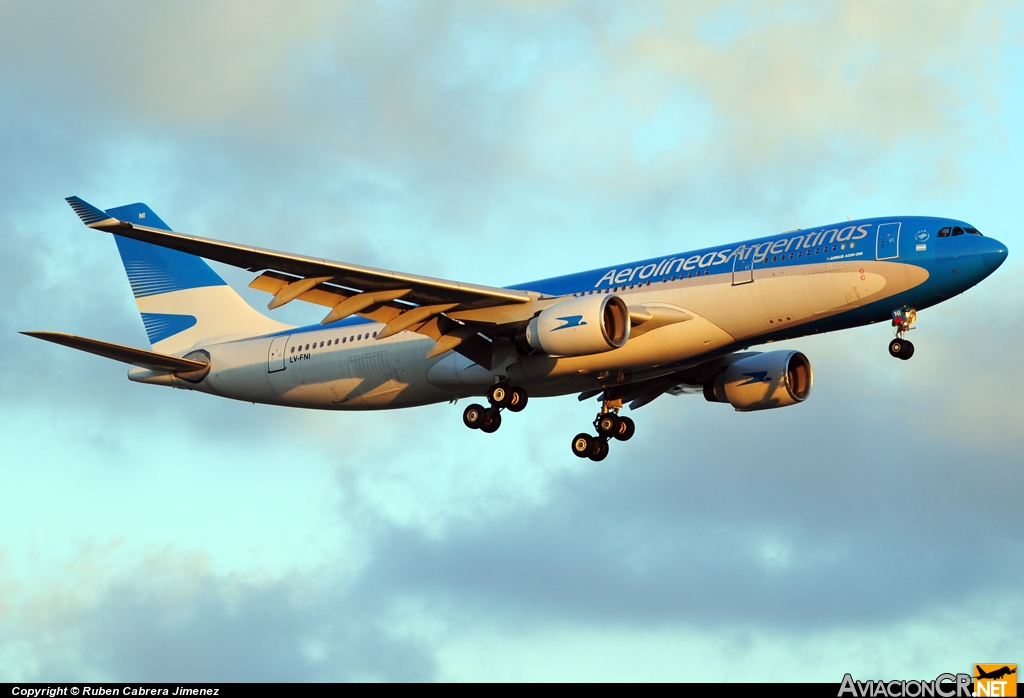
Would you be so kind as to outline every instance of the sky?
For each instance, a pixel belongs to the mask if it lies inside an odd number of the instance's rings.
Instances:
[[[0,536],[0,681],[672,680],[729,681],[931,678],[981,662],[1024,662],[1024,507],[1024,377],[1017,368],[1024,329],[1021,198],[1024,159],[1024,13],[1011,2],[582,2],[20,2],[0,0],[0,255],[4,306],[0,318]],[[891,330],[878,325],[784,343],[807,354],[816,371],[813,395],[801,406],[744,415],[696,396],[665,396],[633,413],[638,433],[598,464],[571,456],[569,438],[588,427],[598,404],[567,397],[536,400],[491,436],[461,426],[461,404],[372,413],[324,413],[241,403],[126,381],[126,366],[19,335],[20,330],[57,330],[140,347],[149,346],[112,238],[83,227],[62,199],[75,194],[105,209],[143,200],[177,231],[400,271],[498,286],[860,217],[929,214],[963,219],[1009,246],[1008,261],[979,287],[918,315],[913,361],[895,361],[886,352]],[[297,302],[272,313],[287,322],[317,323],[323,311]],[[258,309],[269,299],[246,288],[250,273],[216,267]]]

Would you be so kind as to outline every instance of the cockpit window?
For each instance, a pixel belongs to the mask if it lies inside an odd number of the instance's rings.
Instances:
[[[965,230],[967,234],[981,236],[983,235],[975,228],[966,228]]]
[[[954,227],[952,232],[952,236],[959,236],[964,234],[964,229],[958,226]]]
[[[949,227],[945,227],[940,230],[938,234],[938,237],[942,238],[943,237],[948,237],[950,236],[951,228]]]

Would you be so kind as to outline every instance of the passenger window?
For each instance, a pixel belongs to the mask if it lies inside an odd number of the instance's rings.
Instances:
[[[963,228],[959,227],[954,227],[951,235],[954,236],[959,236],[964,234]]]
[[[346,343],[347,339],[348,338],[343,337],[342,339],[342,343]]]
[[[942,238],[943,237],[949,237],[950,235],[951,228],[949,227],[945,227],[940,230],[938,234],[938,237]]]
[[[307,343],[304,350],[308,351],[310,347],[309,343],[308,345]]]
[[[773,256],[772,261],[773,263],[777,261],[777,257],[775,256]]]
[[[377,336],[377,332],[374,332],[373,335],[373,337],[376,337]]]
[[[291,353],[293,353],[295,352],[295,348],[293,345],[290,350]]]

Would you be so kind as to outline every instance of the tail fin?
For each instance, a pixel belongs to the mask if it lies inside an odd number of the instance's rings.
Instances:
[[[201,343],[213,340],[225,340],[280,331],[288,326],[266,317],[251,307],[200,257],[116,235],[114,237],[152,348],[156,351],[169,354],[180,354]],[[140,226],[171,230],[146,204],[136,203],[106,210],[105,215]]]

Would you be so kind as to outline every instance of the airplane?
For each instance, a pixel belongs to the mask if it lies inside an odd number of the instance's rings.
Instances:
[[[852,220],[500,288],[373,268],[193,236],[173,231],[143,202],[102,210],[74,196],[66,200],[87,227],[113,234],[152,348],[146,350],[55,332],[22,333],[129,364],[128,379],[256,403],[329,410],[395,409],[486,396],[487,406],[474,402],[462,412],[465,426],[490,434],[500,427],[503,412],[522,412],[529,398],[574,394],[601,402],[592,433],[577,433],[571,444],[574,455],[600,462],[608,455],[610,440],[626,441],[635,434],[635,421],[620,413],[626,404],[634,411],[664,394],[696,394],[745,412],[802,404],[811,392],[813,377],[809,359],[798,350],[747,351],[752,346],[876,323],[891,323],[890,355],[907,361],[915,351],[905,334],[915,328],[917,313],[967,290],[994,272],[1008,256],[1007,247],[962,221],[938,217],[900,216]],[[203,259],[211,260],[259,273],[248,286],[270,294],[269,311],[298,300],[329,309],[320,324],[296,327],[272,319],[246,303]]]
[[[975,679],[989,679],[998,680],[1010,674],[1016,673],[1016,668],[1011,669],[1009,666],[1005,665],[998,669],[988,672],[982,670],[981,665],[975,665],[976,672]]]

